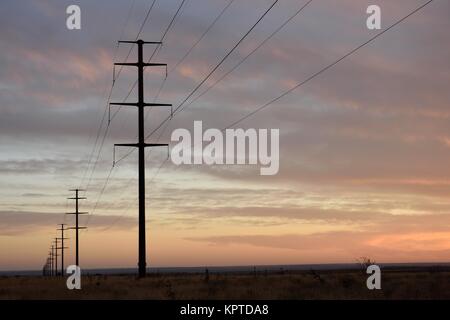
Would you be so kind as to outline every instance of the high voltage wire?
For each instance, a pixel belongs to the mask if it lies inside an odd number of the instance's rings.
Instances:
[[[258,112],[264,109],[285,96],[307,83],[316,77],[334,66],[360,49],[364,47],[379,37],[399,24],[432,2],[434,0],[430,0],[425,3],[414,10],[407,15],[402,18],[374,36],[360,45],[356,47],[332,63],[326,66],[307,78],[303,81],[294,86],[280,95],[264,104],[241,118],[235,121],[223,129],[225,129],[232,127],[246,119],[252,116]]]
[[[170,73],[177,69],[178,66],[183,63],[183,62],[189,55],[192,51],[201,41],[206,35],[214,26],[227,10],[235,0],[230,0],[226,5],[215,18],[207,28],[202,34],[196,41],[183,56],[174,66],[174,67],[170,69],[169,73]]]
[[[231,54],[253,30],[263,19],[270,11],[275,5],[278,1],[279,0],[275,0],[267,10],[260,17],[253,25],[241,38],[234,46],[220,61],[208,74],[189,94],[178,106],[174,111],[175,112],[182,107],[187,100],[207,81],[210,77],[223,63]]]
[[[96,138],[91,152],[88,158],[88,162],[80,184],[80,188],[83,183],[87,173],[89,169],[90,164],[92,160],[93,154],[94,154],[103,124],[106,117],[108,105],[106,105],[99,128],[97,132]],[[121,36],[123,35],[128,24],[131,16],[131,13],[135,3],[135,0],[133,0],[129,9],[126,20],[122,28],[121,32]],[[112,82],[111,87],[110,87],[108,96],[107,101],[110,99],[114,85],[116,83]],[[120,45],[117,45],[114,52],[113,59],[113,63],[117,57],[119,46]],[[105,96],[107,91],[107,87],[105,87],[105,89],[102,95],[102,101]]]
[[[178,66],[182,64],[192,51],[201,41],[206,35],[213,27],[235,0],[230,0],[226,5],[220,12],[212,22],[203,33],[197,40],[188,50],[183,56],[174,66],[168,73],[168,76],[174,72],[177,68]],[[163,89],[166,83],[167,77],[162,81],[162,82],[158,90],[154,100],[156,100],[159,96]]]
[[[249,53],[243,58],[232,68],[224,74],[210,86],[192,100],[181,109],[180,112],[194,103],[203,96],[210,90],[212,89],[220,82],[224,79],[241,65],[252,55],[259,49],[268,41],[280,31],[292,20],[302,12],[313,0],[309,0],[302,6],[291,16],[284,22],[274,31]]]
[[[100,200],[106,189],[106,187],[109,181],[113,171],[114,167],[112,166],[111,166],[102,188],[100,191],[99,196],[98,196],[93,208],[91,211],[91,214],[89,214],[86,222],[86,226],[87,226],[98,205]]]
[[[172,114],[161,122],[150,134],[146,136],[146,140],[147,139],[163,126],[165,122],[169,121],[177,112],[189,99],[211,76],[223,63],[251,32],[262,20],[269,12],[275,5],[279,0],[275,0],[271,5],[259,18],[252,26],[240,39],[233,47],[219,62],[208,74],[186,97],[174,110],[173,114]]]
[[[135,3],[136,0],[133,0],[128,12],[127,16],[126,21],[123,28],[119,38],[120,39],[124,36],[125,30],[131,17],[131,16]]]

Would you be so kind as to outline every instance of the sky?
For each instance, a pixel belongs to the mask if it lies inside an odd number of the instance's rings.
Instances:
[[[364,256],[378,262],[450,262],[450,89],[450,32],[450,1],[436,0],[417,13],[295,91],[238,124],[235,128],[280,129],[280,170],[275,176],[261,176],[257,165],[172,165],[165,149],[146,151],[147,264],[151,267],[325,263],[353,263]],[[79,209],[90,212],[80,220],[88,229],[80,232],[80,263],[82,267],[135,267],[137,263],[137,158],[136,151],[112,167],[114,143],[135,142],[137,131],[137,113],[132,107],[112,108],[114,116],[106,131],[107,120],[100,127],[113,77],[113,62],[124,62],[130,46],[116,44],[119,39],[134,40],[152,1],[3,0],[0,9],[0,270],[41,269],[59,223],[74,224],[73,217],[63,214],[74,210],[71,188],[85,188]],[[372,4],[380,5],[382,30],[423,4],[424,0],[315,0],[243,63],[161,129],[159,142],[169,143],[172,130],[179,128],[193,129],[193,121],[202,120],[204,128],[223,128],[296,85],[380,32],[366,29],[367,7]],[[216,23],[177,67],[178,63],[230,0],[187,0],[152,61],[169,64],[167,79],[163,68],[145,69],[145,100],[179,105],[271,5],[274,0],[234,0]],[[195,94],[201,93],[244,58],[307,1],[303,0],[280,0]],[[146,41],[159,41],[182,0],[156,0],[139,37]],[[124,67],[114,85],[110,101],[123,101],[137,76],[135,70]],[[73,3],[81,7],[81,30],[66,29],[66,8]],[[167,108],[147,109],[146,132],[151,132],[171,111]],[[74,263],[74,232],[68,231],[67,265]],[[147,60],[156,47],[146,46],[143,54]],[[129,149],[116,149],[116,158],[125,156]],[[137,60],[134,47],[127,61]],[[127,101],[136,100],[135,89]],[[156,134],[146,142],[157,142]]]

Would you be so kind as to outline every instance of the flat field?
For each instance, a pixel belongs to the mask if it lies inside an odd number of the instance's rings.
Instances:
[[[382,272],[381,284],[382,290],[368,290],[366,286],[367,275],[360,271],[326,271],[321,272],[307,271],[268,273],[258,273],[236,274],[231,273],[189,274],[153,274],[144,279],[139,279],[131,275],[88,275],[82,276],[81,290],[67,290],[65,278],[16,276],[12,277],[0,277],[0,299],[226,299],[236,299],[240,300],[253,299],[450,299],[450,271],[446,270],[411,271],[391,270]]]

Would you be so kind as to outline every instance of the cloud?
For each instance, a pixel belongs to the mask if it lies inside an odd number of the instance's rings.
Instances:
[[[0,160],[0,173],[5,174],[10,174],[19,175],[40,174],[58,172],[65,172],[69,173],[77,170],[79,165],[83,164],[85,163],[77,160],[65,159],[28,159],[24,160]]]
[[[48,230],[54,230],[58,224],[62,221],[63,214],[59,213],[38,212],[32,211],[0,211],[0,233],[4,236],[15,236],[28,233],[37,233]],[[128,229],[136,225],[135,219],[128,217],[122,217],[107,215],[99,215],[94,217],[96,218],[91,220],[89,226],[90,229],[103,229],[107,228],[124,229]],[[85,217],[84,216],[83,222],[84,224]]]
[[[252,235],[197,237],[186,238],[186,240],[209,243],[217,246],[238,245],[248,245],[257,247],[272,248],[295,251],[294,255],[300,255],[304,259],[323,259],[327,257],[333,261],[354,261],[363,256],[371,258],[378,262],[449,261],[448,255],[450,251],[450,235],[448,231],[439,233],[431,232],[392,234],[388,235],[371,232],[337,232],[319,233],[307,235],[292,234],[272,235]]]

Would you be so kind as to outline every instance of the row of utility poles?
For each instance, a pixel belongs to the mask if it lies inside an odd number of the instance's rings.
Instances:
[[[167,72],[167,64],[163,63],[144,63],[143,48],[146,44],[162,46],[162,42],[147,42],[140,39],[135,41],[119,41],[119,43],[136,44],[138,49],[138,58],[136,63],[114,63],[115,66],[129,66],[137,68],[138,86],[138,96],[137,102],[126,102],[110,103],[110,105],[132,106],[137,107],[138,113],[137,125],[138,129],[138,141],[133,143],[115,144],[114,147],[134,147],[138,149],[138,178],[139,195],[138,234],[138,274],[141,279],[146,276],[147,263],[146,262],[146,229],[145,222],[146,218],[145,205],[145,148],[150,147],[168,147],[168,144],[150,143],[145,143],[144,112],[145,107],[172,107],[172,104],[162,103],[149,103],[145,102],[144,93],[144,69],[147,67],[165,67]],[[78,201],[85,198],[79,196],[80,189],[74,189],[75,193],[75,197],[69,199],[75,199],[75,212],[69,214],[75,215],[75,227],[65,228],[61,224],[61,238],[56,238],[52,244],[51,249],[44,268],[44,275],[58,275],[58,257],[61,257],[61,275],[64,275],[64,243],[64,231],[70,229],[74,229],[76,238],[76,265],[79,266],[79,230],[87,227],[79,227],[79,215],[87,212],[79,212],[79,206]],[[115,81],[115,73],[112,81]],[[61,250],[61,256],[57,250]]]
[[[65,276],[64,254],[64,250],[69,248],[65,246],[64,241],[70,238],[66,238],[64,232],[68,230],[75,230],[75,264],[79,267],[79,229],[86,229],[86,227],[79,226],[79,214],[87,214],[87,212],[79,212],[79,200],[86,199],[85,197],[79,197],[79,192],[85,190],[77,189],[73,189],[69,191],[75,192],[75,197],[71,197],[67,199],[75,200],[75,212],[70,212],[65,214],[75,215],[75,226],[71,227],[64,227],[67,225],[64,223],[57,225],[61,227],[55,230],[60,231],[60,237],[53,238],[51,244],[49,253],[45,263],[43,267],[43,276]],[[58,265],[58,257],[60,257],[60,265]]]

